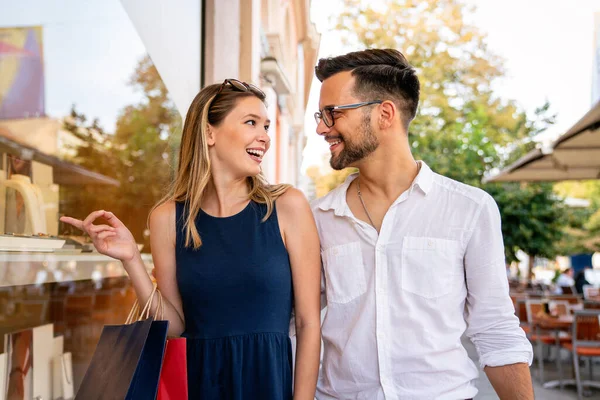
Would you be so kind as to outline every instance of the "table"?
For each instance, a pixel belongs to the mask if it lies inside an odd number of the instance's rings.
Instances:
[[[539,331],[542,329],[551,331],[554,333],[557,352],[556,362],[559,374],[559,379],[546,382],[543,381],[543,362],[540,363],[540,379],[544,388],[549,389],[559,386],[562,391],[565,385],[573,386],[577,386],[577,382],[574,378],[563,380],[562,377],[562,365],[560,357],[560,331],[570,331],[575,319],[571,314],[566,316],[554,317],[549,316],[539,317],[534,317],[534,324],[538,337],[538,345],[541,350],[540,336]],[[583,386],[598,388],[600,388],[600,382],[590,381],[581,381]]]
[[[574,379],[564,380],[562,378],[562,365],[560,355],[560,332],[570,331],[574,321],[574,317],[571,315],[566,315],[555,317],[547,315],[543,317],[534,316],[533,321],[534,328],[537,335],[537,343],[540,350],[539,357],[543,357],[540,331],[543,330],[552,331],[555,338],[555,345],[557,350],[556,355],[556,362],[559,375],[559,379],[546,382],[544,382],[543,367],[543,359],[540,359],[539,363],[540,367],[540,380],[544,388],[553,388],[557,386],[563,389],[564,385],[575,385],[576,383]]]

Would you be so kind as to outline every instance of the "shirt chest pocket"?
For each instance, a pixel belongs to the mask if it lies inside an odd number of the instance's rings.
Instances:
[[[326,294],[328,303],[347,303],[366,292],[366,283],[364,267],[360,242],[353,242],[351,243],[334,246],[323,250],[321,254],[324,266],[326,285]]]
[[[406,237],[403,242],[402,253],[402,289],[419,296],[430,299],[445,296],[455,289],[464,279],[464,271],[459,241],[426,237]]]

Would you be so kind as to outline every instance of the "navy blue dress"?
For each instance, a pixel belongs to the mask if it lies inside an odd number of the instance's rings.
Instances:
[[[292,398],[292,358],[289,328],[293,298],[291,271],[288,254],[282,239],[275,210],[266,222],[261,222],[266,213],[266,206],[251,201],[245,209],[234,216],[224,218],[212,217],[201,210],[195,222],[203,244],[198,250],[185,247],[185,212],[183,203],[177,203],[176,276],[182,300],[186,331],[181,335],[187,338],[187,356],[189,399],[226,400],[244,400],[248,399],[279,400]]]

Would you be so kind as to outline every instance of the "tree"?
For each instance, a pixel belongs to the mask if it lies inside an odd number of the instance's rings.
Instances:
[[[502,60],[487,48],[484,34],[476,27],[465,22],[465,16],[475,9],[457,0],[438,1],[434,0],[397,0],[380,3],[357,0],[344,0],[344,12],[337,18],[337,29],[345,33],[346,43],[355,46],[381,48],[388,47],[400,49],[416,69],[421,83],[419,115],[412,123],[410,140],[415,154],[433,165],[438,164],[438,172],[478,185],[484,174],[507,163],[511,154],[520,154],[526,148],[531,148],[531,137],[546,129],[554,120],[547,103],[536,110],[531,118],[512,101],[494,96],[492,85],[505,75]],[[508,146],[515,147],[509,151],[502,150]]]
[[[321,168],[316,166],[312,166],[307,169],[306,174],[315,184],[316,198],[323,196],[344,182],[349,175],[358,171],[354,168],[347,168],[339,171],[331,169],[328,164],[327,167]],[[323,159],[323,164],[328,163],[328,157]]]
[[[555,184],[554,189],[560,196],[565,197],[571,196],[577,198],[590,200],[592,209],[596,209],[600,208],[600,180],[587,180],[585,181],[566,181]]]
[[[567,220],[567,224],[563,240],[560,242],[559,247],[562,254],[571,254],[592,253],[596,251],[600,251],[600,181],[572,181],[568,182],[562,182],[554,185],[555,192],[562,197],[572,197],[589,200],[590,206],[583,208],[566,208]]]
[[[563,228],[565,224],[565,213],[563,203],[554,193],[551,184],[531,184],[509,183],[507,184],[494,184],[486,185],[485,189],[493,196],[501,211],[503,237],[506,257],[508,262],[517,261],[516,252],[520,249],[529,255],[528,279],[531,279],[535,257],[541,257],[552,258],[560,254],[560,249],[558,245],[564,236]]]
[[[129,82],[133,88],[143,93],[143,100],[136,104],[124,107],[119,114],[115,134],[108,134],[101,129],[97,120],[88,125],[86,117],[73,109],[70,116],[65,119],[64,128],[81,140],[81,144],[73,149],[72,161],[86,168],[116,178],[120,183],[120,187],[91,185],[83,187],[61,187],[61,213],[84,218],[90,211],[97,209],[108,209],[114,212],[132,232],[138,243],[149,245],[147,226],[147,216],[153,205],[166,193],[166,189],[173,176],[176,152],[179,145],[181,126],[181,120],[156,69],[147,55],[140,61]]]
[[[494,96],[493,85],[505,74],[502,60],[487,48],[484,34],[476,27],[466,22],[465,16],[474,10],[457,0],[397,0],[382,2],[344,0],[343,12],[335,19],[337,29],[344,33],[346,43],[354,47],[395,48],[401,50],[416,69],[421,83],[420,113],[410,126],[409,142],[416,157],[424,160],[433,170],[449,177],[487,190],[495,197],[501,212],[508,260],[514,260],[516,249],[521,249],[534,256],[549,256],[554,254],[553,247],[562,234],[561,218],[557,218],[562,210],[560,201],[553,197],[550,185],[482,185],[482,178],[492,170],[504,167],[534,147],[533,137],[555,122],[549,104],[542,105],[529,116],[513,101]]]

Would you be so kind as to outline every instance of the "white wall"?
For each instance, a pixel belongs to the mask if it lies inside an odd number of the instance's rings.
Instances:
[[[268,117],[271,122],[269,135],[271,140],[269,151],[264,155],[262,166],[263,173],[269,183],[274,184],[276,183],[276,149],[279,144],[276,137],[277,111],[277,95],[273,88],[263,84],[262,89],[266,95]]]
[[[280,172],[279,177],[281,181],[277,183],[284,183],[295,184],[294,180],[290,178],[290,174],[291,170],[289,164],[289,144],[290,118],[288,110],[284,110],[281,116],[280,121],[280,142],[278,143],[280,158]]]
[[[136,29],[183,119],[191,102],[200,89],[201,65],[201,0],[171,0],[167,2],[162,0],[120,0],[123,6]]]
[[[239,79],[258,85],[260,80],[260,65],[261,59],[260,55],[261,41],[260,35],[261,17],[261,0],[242,0],[240,10],[240,46],[239,69]]]
[[[594,55],[592,85],[592,105],[593,105],[600,100],[600,12],[594,14]]]
[[[204,0],[206,3],[206,15],[205,44],[206,48],[204,65],[205,69],[205,85],[216,83],[220,83],[227,78],[238,78],[240,74],[239,68],[240,60],[240,0]]]

